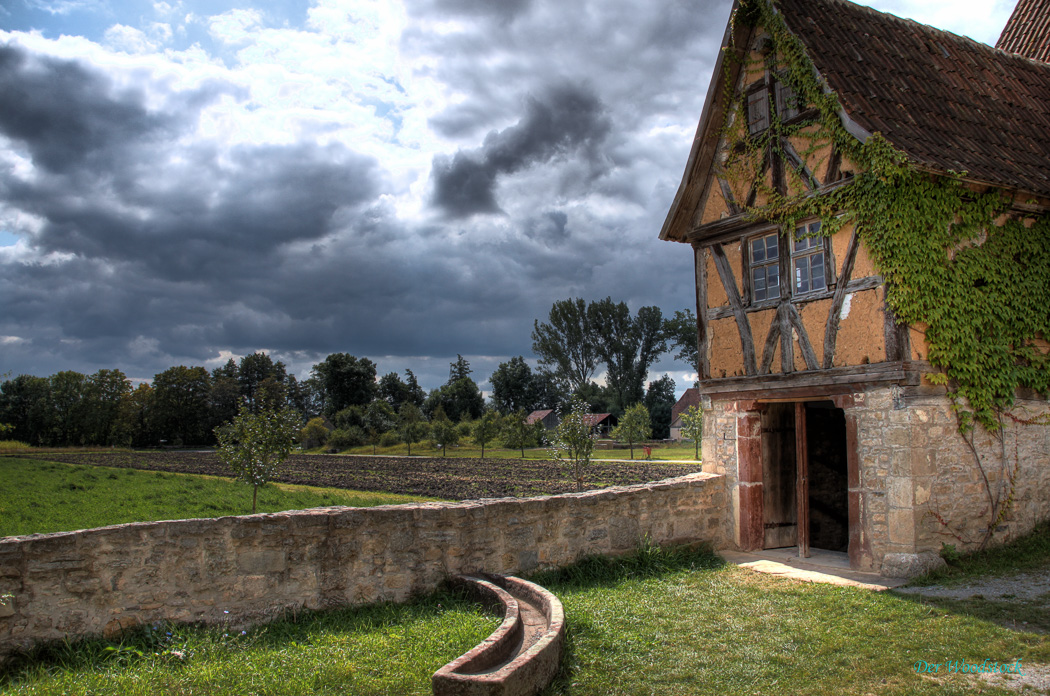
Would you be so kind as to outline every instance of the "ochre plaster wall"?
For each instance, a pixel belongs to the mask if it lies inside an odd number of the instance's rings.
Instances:
[[[584,555],[627,553],[646,538],[657,544],[708,542],[720,547],[724,542],[726,498],[723,477],[699,473],[655,483],[558,496],[359,508],[331,508],[236,517],[131,524],[67,533],[0,539],[0,593],[11,592],[15,599],[0,612],[0,654],[43,640],[117,631],[139,624],[163,620],[244,624],[266,619],[294,607],[316,609],[389,600],[402,601],[414,593],[431,590],[447,575],[477,571],[516,573],[571,563]]]
[[[722,194],[720,186],[716,178],[712,176],[707,184],[707,196],[700,222],[700,224],[706,224],[717,221],[729,215],[728,207]]]
[[[707,300],[709,308],[728,306],[728,298],[723,284],[718,273],[716,266],[710,251],[705,249],[707,267],[706,271],[707,285]]]
[[[802,319],[803,326],[806,330],[809,339],[817,359],[818,365],[822,365],[824,357],[824,341],[828,317],[832,302],[831,298],[799,304],[797,308]]]
[[[773,321],[777,313],[775,308],[747,313],[748,318],[752,333],[755,349],[756,361],[759,365],[763,364],[765,357],[763,353],[766,340]],[[780,372],[779,364],[774,364],[771,369],[772,372]]]
[[[880,288],[848,294],[841,313],[834,357],[834,366],[859,365],[885,361],[884,314]]]
[[[731,318],[713,320],[709,323],[710,341],[709,347],[712,378],[729,377],[745,374],[739,331],[735,319]]]

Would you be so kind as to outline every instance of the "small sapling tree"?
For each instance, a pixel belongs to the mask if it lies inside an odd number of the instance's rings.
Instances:
[[[253,485],[252,514],[257,511],[257,495],[259,487],[272,480],[277,468],[292,450],[300,433],[301,421],[299,414],[291,408],[280,409],[264,408],[254,414],[246,404],[242,404],[239,414],[229,423],[215,429],[219,447],[218,454],[221,460],[235,471],[239,479]]]
[[[421,411],[414,403],[407,401],[402,405],[398,414],[397,425],[397,431],[403,441],[407,444],[409,457],[411,454],[411,446],[425,437],[429,429]]]
[[[639,402],[627,409],[619,423],[611,432],[612,437],[620,442],[627,441],[630,448],[630,456],[633,461],[633,445],[638,442],[642,442],[651,438],[652,431],[650,417],[648,410],[643,403]]]
[[[530,424],[527,420],[528,415],[523,408],[503,418],[502,435],[505,446],[512,449],[521,449],[521,459],[525,459],[524,448],[537,445],[541,441],[542,423]]]
[[[590,462],[597,436],[592,425],[587,403],[574,396],[568,410],[549,438],[548,445],[550,457],[556,461],[565,461],[569,463],[579,491],[583,490],[583,472]]]
[[[431,435],[434,441],[442,447],[442,455],[445,456],[449,447],[458,444],[460,435],[455,424],[452,423],[445,413],[442,407],[439,406],[432,417],[431,422]]]
[[[373,454],[376,454],[378,443],[384,434],[394,428],[396,421],[396,415],[389,403],[384,400],[375,400],[369,404],[364,415],[364,425],[370,442],[373,446]]]
[[[681,433],[684,438],[693,440],[695,447],[695,459],[699,459],[699,449],[703,431],[703,408],[695,405],[690,407],[681,415],[682,423]]]
[[[498,413],[494,411],[488,411],[479,419],[473,423],[472,430],[472,435],[475,443],[481,446],[481,457],[484,458],[485,448],[486,444],[497,436],[501,429],[501,419]]]

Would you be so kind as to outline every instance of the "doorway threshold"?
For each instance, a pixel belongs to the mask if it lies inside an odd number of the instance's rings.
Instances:
[[[875,573],[851,570],[847,553],[812,548],[808,558],[799,558],[797,546],[750,552],[720,551],[720,555],[727,561],[752,571],[764,573],[787,579],[855,587],[877,591],[881,591],[905,584],[907,579],[887,578]]]

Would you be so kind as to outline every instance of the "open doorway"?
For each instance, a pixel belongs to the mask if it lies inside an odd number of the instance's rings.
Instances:
[[[809,547],[847,553],[849,544],[848,476],[845,413],[830,401],[767,403],[762,412],[763,523],[763,549],[799,546],[800,555],[808,555]]]

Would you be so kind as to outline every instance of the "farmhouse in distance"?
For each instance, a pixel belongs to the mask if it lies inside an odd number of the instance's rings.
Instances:
[[[1048,0],[1020,0],[996,48],[842,0],[737,0],[733,9],[683,179],[659,237],[693,247],[700,356],[698,391],[707,413],[703,443],[705,470],[726,475],[732,543],[743,551],[792,546],[847,552],[852,569],[912,576],[936,563],[943,543],[967,550],[1017,537],[1050,515],[1050,357],[1050,25]]]

